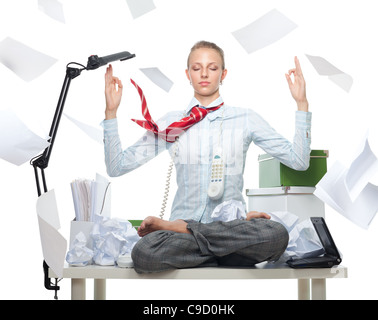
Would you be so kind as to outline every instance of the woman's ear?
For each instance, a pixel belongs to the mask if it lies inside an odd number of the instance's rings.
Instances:
[[[222,82],[225,78],[227,74],[227,69],[225,69],[222,71],[221,80]]]
[[[191,81],[190,76],[188,69],[186,69],[185,72],[187,77],[189,81]]]

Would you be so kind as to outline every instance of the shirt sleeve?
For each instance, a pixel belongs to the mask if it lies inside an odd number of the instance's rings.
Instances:
[[[108,175],[112,177],[119,176],[129,172],[139,167],[155,157],[161,152],[166,149],[165,143],[151,132],[147,130],[141,138],[132,145],[124,150],[123,151],[122,146],[118,132],[118,123],[116,118],[108,120],[104,120],[101,124],[104,130],[104,142],[105,162]]]
[[[292,142],[291,142],[278,133],[260,116],[254,112],[250,112],[248,123],[250,137],[253,142],[267,153],[276,158],[285,165],[295,170],[303,171],[308,169],[311,149],[310,150],[311,138],[311,126],[312,112],[296,111],[295,116],[295,134]]]

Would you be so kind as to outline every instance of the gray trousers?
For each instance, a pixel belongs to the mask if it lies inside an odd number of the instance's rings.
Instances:
[[[252,266],[263,261],[276,260],[282,255],[287,246],[289,237],[285,227],[277,222],[261,218],[254,218],[250,220],[235,220],[227,222],[218,221],[205,224],[189,220],[187,227],[191,234],[162,230],[151,232],[140,239],[135,245],[131,254],[136,272],[141,273],[157,272],[177,268],[186,268],[212,266]]]

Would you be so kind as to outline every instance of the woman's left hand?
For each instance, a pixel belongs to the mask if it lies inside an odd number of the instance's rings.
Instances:
[[[254,218],[261,218],[270,219],[271,217],[267,213],[263,212],[253,211],[251,211],[246,214],[246,220],[250,220]]]
[[[299,112],[300,111],[308,111],[308,102],[306,96],[306,84],[304,79],[299,61],[297,57],[295,57],[294,60],[295,64],[295,68],[289,70],[288,74],[285,74],[289,87],[292,96],[296,102],[298,107]],[[292,73],[294,77],[294,81],[292,81],[291,77]]]

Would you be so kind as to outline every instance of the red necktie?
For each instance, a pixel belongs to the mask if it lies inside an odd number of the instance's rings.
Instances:
[[[222,103],[218,106],[210,108],[205,109],[198,106],[192,108],[189,116],[185,117],[178,121],[171,124],[164,130],[160,131],[156,123],[152,119],[148,109],[145,97],[141,88],[130,78],[132,84],[134,85],[138,92],[140,96],[142,104],[142,114],[146,120],[140,120],[130,119],[135,122],[144,128],[153,132],[168,142],[174,142],[177,137],[190,127],[196,123],[202,120],[208,113],[217,110],[224,104]]]

